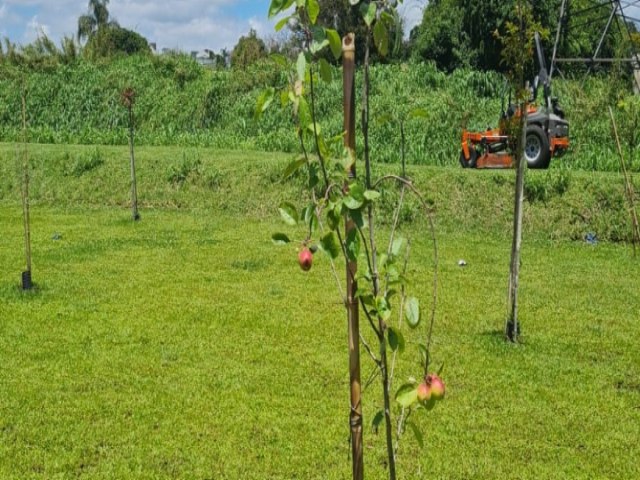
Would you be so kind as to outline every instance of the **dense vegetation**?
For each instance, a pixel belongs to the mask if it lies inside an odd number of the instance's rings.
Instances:
[[[120,92],[130,84],[136,91],[137,142],[149,145],[184,145],[294,152],[298,147],[288,114],[277,108],[270,109],[259,123],[253,120],[256,98],[265,86],[283,86],[286,80],[281,68],[272,63],[257,63],[244,70],[208,70],[181,56],[129,56],[96,63],[79,59],[70,64],[32,70],[26,78],[28,92],[27,107],[30,141],[45,143],[123,144],[127,142],[126,111],[120,104]],[[397,162],[400,154],[399,120],[411,109],[421,107],[427,110],[429,118],[407,123],[407,158],[410,163],[428,165],[455,165],[458,158],[461,127],[466,124],[470,129],[481,129],[497,124],[505,86],[503,78],[495,73],[457,70],[448,76],[430,64],[377,65],[373,67],[372,142],[379,162]],[[572,147],[568,156],[552,164],[584,169],[617,170],[618,166],[606,105],[617,106],[627,95],[626,86],[616,79],[591,77],[586,82],[558,80],[553,84],[571,122]],[[0,142],[20,139],[20,79],[0,78]],[[328,85],[320,84],[318,106],[325,132],[338,135],[342,129],[341,107],[342,95],[340,81]],[[618,109],[620,123],[624,123],[628,112]],[[635,156],[634,170],[640,170],[640,160]],[[381,116],[389,117],[395,121],[383,122]]]

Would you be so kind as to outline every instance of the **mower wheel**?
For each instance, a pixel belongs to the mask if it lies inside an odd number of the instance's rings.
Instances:
[[[460,163],[463,168],[476,168],[478,153],[476,149],[472,147],[473,148],[469,148],[469,153],[470,155],[468,160],[465,158],[464,151],[461,151],[460,158]]]
[[[525,157],[529,168],[534,169],[545,169],[549,167],[551,155],[548,137],[540,126],[534,124],[527,126],[525,149]]]

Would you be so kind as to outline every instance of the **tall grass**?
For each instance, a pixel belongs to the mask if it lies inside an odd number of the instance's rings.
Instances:
[[[253,110],[258,93],[267,86],[281,87],[285,86],[285,76],[270,62],[252,66],[245,71],[203,69],[190,59],[179,56],[117,58],[101,65],[81,60],[44,71],[35,71],[29,74],[29,123],[32,140],[41,143],[67,143],[124,145],[127,141],[126,110],[119,105],[118,96],[124,86],[132,86],[138,93],[136,109],[138,143],[148,145],[208,146],[231,149],[250,149],[291,152],[298,148],[288,111],[273,106],[258,123],[253,118]],[[429,118],[406,123],[408,163],[427,165],[454,165],[457,161],[462,126],[479,131],[498,123],[505,82],[498,74],[463,70],[446,75],[429,64],[375,65],[372,70],[373,98],[371,136],[376,161],[385,163],[398,162],[400,148],[398,123],[376,121],[382,114],[402,119],[408,111],[420,106],[428,112]],[[552,165],[585,170],[617,171],[618,167],[608,119],[604,113],[607,105],[616,105],[629,94],[617,79],[593,78],[582,80],[555,80],[554,87],[571,123],[571,151],[562,159],[554,161]],[[0,141],[15,141],[19,134],[19,98],[17,86],[13,80],[0,79]],[[329,85],[321,84],[318,89],[318,108],[325,132],[338,135],[342,129],[340,83],[336,81]],[[631,162],[632,171],[640,171],[640,159],[637,153]],[[624,111],[617,110],[623,122]]]

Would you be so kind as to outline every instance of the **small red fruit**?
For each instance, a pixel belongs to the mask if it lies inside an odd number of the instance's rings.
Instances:
[[[445,392],[445,384],[439,376],[435,374],[431,374],[426,377],[426,383],[430,384],[431,393],[432,397],[436,400],[440,400],[444,398]]]
[[[420,402],[424,402],[428,401],[431,397],[432,393],[431,388],[426,382],[423,382],[418,385],[417,390],[417,395],[418,399]]]
[[[307,271],[311,269],[313,259],[313,255],[309,248],[305,247],[300,251],[298,256],[299,264],[303,271]]]

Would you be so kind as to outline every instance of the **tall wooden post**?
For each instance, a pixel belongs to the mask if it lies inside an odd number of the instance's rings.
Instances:
[[[134,145],[133,106],[129,107],[130,129],[129,136],[130,158],[131,180],[132,184],[131,188],[132,202],[132,216],[134,221],[140,220],[140,215],[138,210],[137,191],[137,186],[135,164],[134,149]]]
[[[22,110],[22,176],[21,185],[23,216],[24,230],[26,269],[22,274],[22,290],[28,290],[32,289],[32,270],[31,247],[30,216],[29,193],[29,162],[27,146],[27,140],[26,101],[27,91],[24,78],[21,92]]]
[[[140,215],[138,210],[137,189],[136,173],[134,151],[134,134],[135,132],[133,108],[135,103],[135,92],[130,86],[122,92],[122,102],[128,111],[129,129],[130,170],[131,172],[131,199],[132,217],[134,221],[140,220]]]
[[[350,425],[352,456],[352,468],[353,480],[362,480],[364,476],[363,449],[363,429],[361,395],[361,387],[359,337],[359,307],[356,295],[357,285],[355,278],[357,271],[357,262],[348,260],[346,276],[347,294],[348,331],[349,353],[350,389]],[[351,161],[349,176],[352,180],[356,176],[355,161],[355,62],[355,35],[351,33],[343,38],[342,46],[343,58],[343,95],[344,117],[344,144],[348,151]],[[345,224],[345,239],[355,228],[354,221],[347,217]]]

